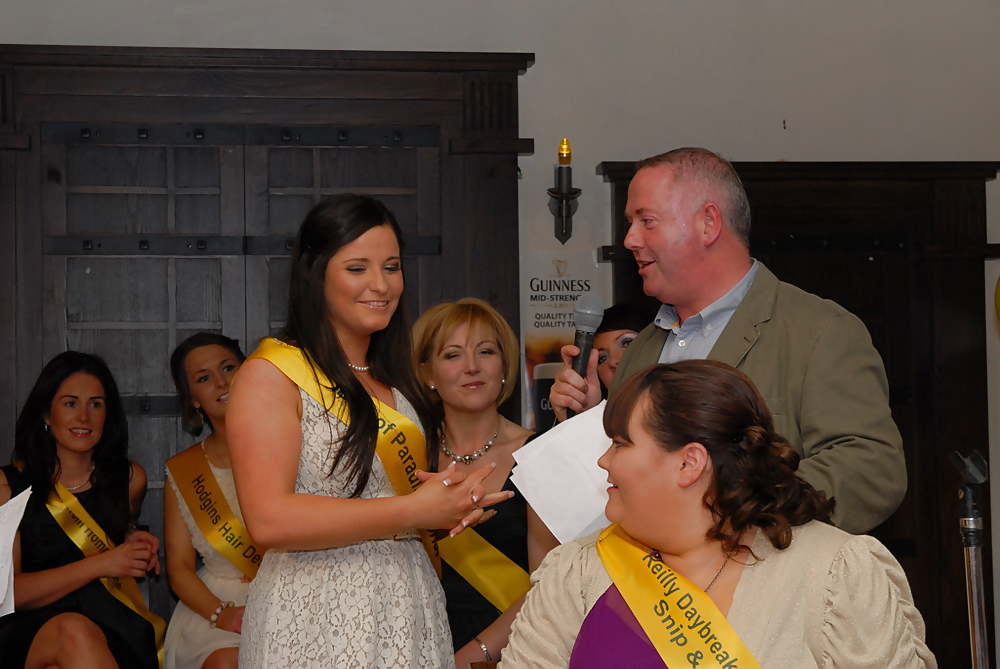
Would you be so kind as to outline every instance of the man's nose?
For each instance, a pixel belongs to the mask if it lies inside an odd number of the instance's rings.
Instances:
[[[643,247],[642,238],[637,222],[633,222],[630,226],[624,240],[624,246],[628,249],[633,251]]]

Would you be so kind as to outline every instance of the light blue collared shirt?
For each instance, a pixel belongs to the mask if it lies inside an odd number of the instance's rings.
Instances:
[[[755,259],[750,270],[733,288],[720,298],[697,314],[689,318],[681,324],[676,309],[667,303],[662,305],[654,321],[655,325],[668,331],[668,336],[659,358],[659,363],[672,363],[684,360],[706,359],[735,311],[746,295],[760,267],[759,263]]]

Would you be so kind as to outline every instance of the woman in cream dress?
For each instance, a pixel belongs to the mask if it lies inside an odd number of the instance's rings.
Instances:
[[[491,470],[489,466],[466,477],[450,467],[437,474],[422,473],[423,486],[401,497],[390,483],[382,458],[416,478],[414,458],[426,461],[424,438],[433,416],[421,394],[411,360],[409,330],[399,304],[403,287],[401,232],[391,212],[371,197],[343,194],[317,204],[300,227],[292,255],[288,322],[278,339],[266,339],[242,368],[233,386],[229,412],[234,475],[247,527],[254,539],[269,547],[250,591],[239,661],[242,669],[280,667],[454,667],[453,653],[441,586],[416,529],[446,529],[456,533],[478,521],[491,501],[479,484]]]
[[[171,586],[180,600],[172,615],[164,643],[164,669],[235,669],[238,662],[238,648],[249,581],[240,570],[214,548],[203,535],[180,493],[168,459],[166,470],[168,484],[164,490],[166,553]],[[182,402],[185,429],[197,437],[206,423],[212,428],[211,436],[190,448],[203,451],[220,489],[237,518],[243,523],[229,462],[226,417],[230,381],[245,357],[236,341],[214,333],[197,333],[181,343],[171,356],[171,372]],[[195,572],[196,554],[203,558],[203,566]]]

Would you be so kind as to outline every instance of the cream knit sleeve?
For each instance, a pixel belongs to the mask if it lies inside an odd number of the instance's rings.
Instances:
[[[936,660],[926,645],[924,621],[913,603],[912,595],[903,569],[884,546],[871,536],[857,536],[844,543],[831,565],[827,586],[823,619],[822,667],[869,669],[890,667],[923,668],[937,668]]]
[[[513,625],[508,645],[503,651],[498,669],[530,668],[535,669],[563,669],[567,667],[577,635],[587,614],[599,598],[612,584],[597,555],[594,545],[599,532],[561,546],[550,552],[539,567],[531,576],[532,587]]]

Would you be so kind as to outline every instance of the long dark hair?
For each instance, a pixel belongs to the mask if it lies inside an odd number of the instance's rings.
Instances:
[[[370,477],[378,433],[378,415],[367,391],[348,366],[347,358],[327,315],[329,311],[325,293],[326,269],[331,258],[341,249],[374,228],[385,225],[391,228],[402,251],[402,233],[394,216],[382,203],[366,195],[342,194],[321,201],[307,215],[298,232],[292,255],[287,324],[279,336],[284,341],[302,348],[308,355],[311,364],[338,386],[347,404],[350,420],[340,444],[334,453],[331,475],[342,464],[355,484],[351,497],[359,497],[364,490]],[[404,304],[400,301],[387,327],[371,335],[366,361],[373,379],[387,386],[397,388],[417,411],[425,435],[429,435],[436,426],[433,412],[421,393],[411,360],[411,339]]]
[[[46,501],[54,489],[54,481],[60,476],[55,437],[46,429],[45,418],[50,415],[53,400],[60,386],[68,377],[81,372],[95,377],[102,385],[105,400],[105,419],[101,437],[91,453],[94,468],[90,478],[96,501],[96,519],[114,543],[120,543],[125,539],[129,518],[129,495],[130,463],[128,457],[128,424],[115,381],[105,362],[97,356],[74,351],[67,351],[56,356],[47,364],[33,386],[16,422],[13,461],[22,467],[22,474],[33,490],[29,503],[37,512],[46,513]]]
[[[706,536],[721,541],[728,553],[750,548],[739,542],[740,534],[753,527],[760,528],[776,548],[784,549],[791,543],[793,528],[814,519],[829,523],[836,503],[795,474],[801,457],[783,436],[775,433],[772,415],[753,383],[745,374],[723,363],[709,360],[689,360],[667,365],[655,365],[629,378],[612,393],[604,412],[604,426],[609,437],[630,441],[628,426],[632,412],[643,396],[648,396],[649,404],[642,418],[642,426],[663,450],[673,452],[690,443],[700,443],[706,448],[712,461],[714,480],[703,501],[716,522]]]
[[[175,348],[170,359],[170,369],[172,378],[182,405],[182,421],[185,431],[194,436],[200,436],[205,422],[214,430],[210,419],[201,409],[194,407],[191,396],[190,386],[185,366],[187,356],[196,349],[204,346],[217,345],[230,351],[242,365],[246,357],[241,349],[238,341],[217,333],[199,332],[190,336]]]

